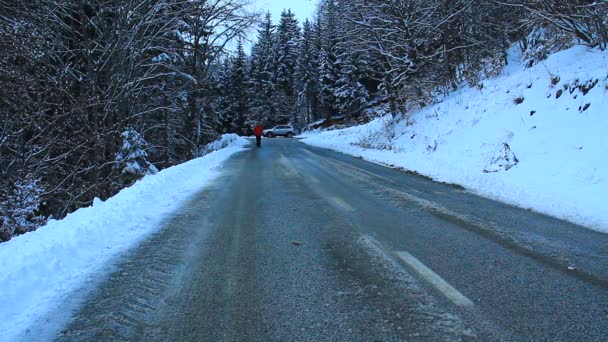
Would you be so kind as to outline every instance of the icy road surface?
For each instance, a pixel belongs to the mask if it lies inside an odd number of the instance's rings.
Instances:
[[[608,236],[562,221],[472,195],[461,189],[322,149],[308,147],[293,139],[264,139],[262,148],[241,152],[227,162],[221,176],[172,217],[161,231],[120,260],[111,276],[87,297],[68,325],[55,338],[60,341],[97,340],[180,341],[285,341],[520,340],[606,340],[608,336]]]

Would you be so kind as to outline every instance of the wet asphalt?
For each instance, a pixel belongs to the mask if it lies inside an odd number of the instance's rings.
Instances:
[[[381,166],[327,150],[309,147],[294,139],[265,139],[260,149],[253,147],[232,157],[223,167],[222,175],[166,221],[161,231],[116,261],[113,272],[89,294],[54,339],[62,341],[478,341],[608,341],[608,236],[550,217],[482,198],[453,185],[437,183],[419,176]],[[412,256],[469,302],[466,306],[454,299],[454,295],[401,257],[404,253]]]

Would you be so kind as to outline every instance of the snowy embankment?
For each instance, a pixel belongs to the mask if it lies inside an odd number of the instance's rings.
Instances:
[[[138,242],[161,228],[162,221],[188,199],[216,177],[223,162],[235,153],[243,150],[251,142],[235,135],[225,135],[215,148],[222,148],[205,156],[145,177],[104,202],[97,199],[91,207],[80,209],[61,220],[53,220],[36,231],[20,236],[0,245],[0,341],[14,341],[31,325],[51,310],[61,306],[71,292],[78,288],[98,271],[104,268],[112,258],[135,246]]]
[[[452,93],[440,102],[417,111],[410,117],[409,126],[405,120],[378,119],[366,125],[335,131],[305,133],[305,143],[362,157],[368,160],[415,171],[439,181],[459,184],[481,195],[545,213],[608,233],[608,55],[608,51],[590,50],[584,47],[575,47],[552,55],[546,60],[528,69],[524,68],[517,55],[512,52],[510,63],[499,77],[486,80],[478,87],[466,87]]]

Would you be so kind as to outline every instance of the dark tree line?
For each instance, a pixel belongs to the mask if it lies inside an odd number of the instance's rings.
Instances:
[[[274,26],[269,13],[259,26],[257,40],[249,57],[242,53],[226,62],[224,68],[246,70],[238,78],[239,88],[233,87],[232,71],[223,73],[218,81],[225,89],[234,98],[247,98],[239,108],[239,117],[247,117],[236,126],[255,121],[269,125],[290,123],[302,125],[335,115],[358,116],[367,108],[384,104],[394,116],[434,100],[437,94],[445,93],[465,83],[476,86],[481,79],[497,74],[507,62],[507,49],[519,43],[531,65],[551,52],[579,42],[604,49],[608,41],[608,2],[585,0],[568,1],[554,0],[320,0],[315,20],[298,24],[293,13],[288,10],[282,14],[278,25]],[[236,129],[226,122],[225,131]],[[225,107],[230,114],[235,112]]]
[[[50,216],[59,218],[76,209],[90,204],[94,197],[107,198],[142,176],[197,156],[202,145],[215,139],[220,131],[218,116],[211,104],[218,93],[213,78],[214,69],[230,42],[245,33],[257,19],[246,10],[245,0],[47,0],[27,1],[0,0],[0,241],[35,228]]]
[[[51,215],[57,218],[90,203],[94,197],[107,198],[143,175],[199,156],[202,147],[222,133],[242,133],[255,124],[272,125],[290,123],[302,127],[317,120],[339,115],[348,118],[360,117],[370,108],[407,116],[408,112],[463,84],[478,85],[481,79],[496,74],[507,62],[507,49],[518,43],[531,65],[551,52],[578,42],[604,49],[608,41],[608,1],[568,0],[320,0],[315,20],[298,23],[293,12],[284,10],[276,26],[269,13],[261,20],[246,11],[246,0],[49,0],[27,1],[0,0],[0,240],[34,229]],[[257,37],[249,53],[244,46],[247,29],[257,23]]]

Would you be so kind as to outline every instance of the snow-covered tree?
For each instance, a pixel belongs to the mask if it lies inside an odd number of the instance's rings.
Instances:
[[[337,115],[338,111],[336,97],[338,86],[338,82],[340,75],[340,67],[337,63],[336,55],[331,51],[327,51],[325,47],[321,49],[319,57],[319,96],[320,108],[325,117],[329,117],[333,115]]]
[[[37,1],[0,1],[0,45],[5,47],[0,54],[0,187],[4,231],[8,231],[6,223],[19,213],[12,204],[7,210],[7,197],[23,192],[20,184],[34,184],[45,189],[43,214],[59,217],[89,204],[94,197],[106,198],[116,193],[121,187],[140,176],[114,168],[117,154],[125,158],[123,133],[134,126],[149,144],[143,148],[148,163],[164,168],[200,155],[201,147],[224,132],[235,131],[254,124],[303,123],[335,115],[359,115],[370,105],[388,105],[393,115],[434,100],[437,93],[467,84],[476,85],[480,79],[498,73],[507,61],[506,49],[517,42],[531,65],[543,59],[548,53],[578,43],[605,49],[608,42],[608,2],[575,0],[320,0],[314,23],[304,22],[302,33],[293,12],[284,11],[276,28],[269,13],[261,21],[250,57],[240,42],[234,54],[228,51],[232,41],[243,36],[259,18],[247,10],[248,0],[77,0],[41,0]],[[135,177],[125,182],[126,174]]]
[[[306,20],[303,25],[302,41],[300,47],[299,56],[297,66],[297,81],[298,99],[297,106],[298,120],[307,124],[319,119],[319,98],[318,94],[319,82],[319,42],[317,42],[317,27],[308,20]]]
[[[184,161],[197,155],[199,147],[207,141],[212,141],[219,132],[216,115],[211,104],[217,95],[209,76],[219,57],[225,55],[229,42],[240,36],[253,24],[256,17],[247,10],[247,0],[176,1],[172,0],[79,0],[41,0],[37,1],[0,1],[0,46],[11,46],[0,54],[0,192],[9,193],[24,173],[43,180],[47,189],[45,211],[59,218],[78,208],[88,205],[94,197],[106,198],[116,193],[124,183],[124,175],[113,168],[116,155],[122,154],[123,134],[129,127],[137,127],[150,143],[148,162],[165,167]]]
[[[338,86],[338,81],[340,78],[341,66],[338,59],[338,44],[340,37],[340,33],[338,30],[338,11],[336,1],[329,0],[321,3],[319,9],[319,27],[320,41],[321,45],[319,55],[319,92],[320,108],[325,117],[329,117],[338,114],[338,110],[336,101],[336,97]]]
[[[187,98],[187,114],[185,118],[186,125],[190,128],[188,139],[192,145],[191,156],[198,156],[200,146],[214,140],[218,134],[219,120],[215,115],[212,104],[212,98],[206,95],[216,89],[211,77],[214,68],[218,67],[219,58],[225,53],[226,47],[230,42],[239,37],[254,23],[255,17],[248,14],[246,7],[248,3],[244,0],[192,0],[185,3],[186,9],[182,17],[185,23],[183,32],[181,32],[184,49],[183,57],[186,65],[185,72],[191,80],[188,85]]]
[[[252,98],[252,106],[250,118],[250,122],[271,125],[275,123],[275,119],[276,110],[273,101],[273,97],[275,89],[273,78],[275,69],[273,51],[273,41],[275,30],[271,15],[268,11],[258,31],[257,42],[252,49],[250,87],[252,92],[257,95]]]
[[[46,217],[39,211],[43,201],[42,197],[44,190],[41,184],[40,180],[28,176],[16,181],[13,185],[4,195],[0,197],[0,242],[9,240],[14,236],[35,230],[46,222]]]
[[[527,16],[524,22],[532,29],[542,26],[550,25],[557,29],[570,34],[575,38],[588,45],[593,47],[598,46],[604,50],[608,44],[608,1],[571,0],[508,0],[500,3],[509,7],[515,11],[519,10],[525,12]]]
[[[301,35],[299,25],[294,13],[290,9],[282,12],[279,24],[276,31],[274,47],[275,72],[274,77],[275,91],[274,102],[276,109],[276,114],[272,121],[279,123],[286,123],[294,120],[296,108],[297,95],[296,82],[296,74]]]
[[[146,175],[158,173],[157,169],[153,164],[148,161],[148,155],[147,151],[149,146],[143,136],[134,129],[130,128],[123,132],[121,136],[123,140],[121,148],[116,155],[115,162],[115,167],[120,173],[125,184],[129,184],[134,180],[138,179]]]

